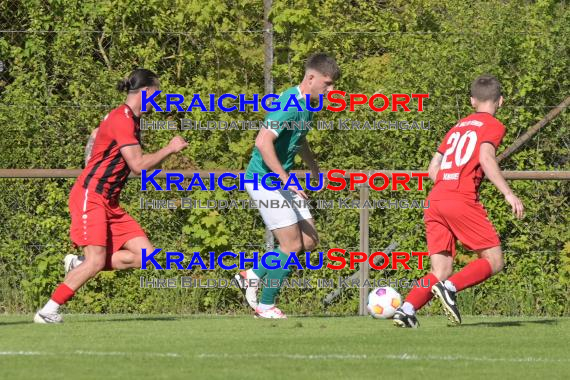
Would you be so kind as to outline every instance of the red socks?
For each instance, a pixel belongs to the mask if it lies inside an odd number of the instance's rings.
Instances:
[[[451,276],[448,280],[454,284],[457,292],[469,287],[479,284],[492,276],[492,270],[491,266],[487,260],[483,258],[479,258],[465,266],[462,270]]]
[[[457,273],[453,275],[448,279],[455,287],[457,292],[478,284],[484,281],[492,276],[492,269],[490,264],[485,258],[480,258],[470,263]],[[404,301],[411,304],[416,311],[425,305],[434,296],[431,292],[432,286],[439,282],[436,276],[430,273],[419,280],[419,286],[413,288]]]
[[[58,304],[61,305],[65,304],[67,302],[74,296],[75,292],[64,283],[61,283],[56,289],[53,294],[52,293],[51,299]]]
[[[439,282],[436,276],[430,273],[418,280],[419,286],[413,288],[406,298],[404,302],[408,302],[413,305],[415,310],[418,310],[426,304],[434,296],[431,292],[432,286]]]

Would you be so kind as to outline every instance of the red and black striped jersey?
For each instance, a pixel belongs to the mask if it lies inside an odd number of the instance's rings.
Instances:
[[[95,139],[90,158],[86,167],[78,178],[78,182],[85,188],[102,195],[106,198],[117,200],[129,174],[130,170],[120,151],[122,147],[133,145],[140,145],[140,118],[136,117],[128,105],[124,104],[109,112],[101,122]]]

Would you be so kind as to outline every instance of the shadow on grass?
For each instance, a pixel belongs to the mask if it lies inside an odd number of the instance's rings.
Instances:
[[[177,321],[185,318],[170,316],[144,316],[138,317],[134,316],[132,317],[111,317],[97,318],[97,317],[79,320],[75,318],[71,319],[70,323],[98,323],[117,322],[140,321]],[[0,322],[0,327],[5,326],[27,324],[33,323],[33,320],[30,318],[29,320],[25,320],[6,322]],[[64,318],[67,319],[65,315],[64,314]],[[68,323],[66,319],[66,324]]]
[[[0,322],[0,327],[5,326],[16,325],[25,324],[29,324],[33,322],[31,319],[29,320],[18,321],[8,322]]]
[[[518,327],[522,326],[526,324],[534,324],[555,325],[559,321],[552,319],[545,319],[543,320],[533,320],[511,321],[487,322],[465,323],[460,326],[465,327],[477,327],[481,326],[486,327]]]
[[[314,318],[312,319],[321,318],[327,319],[338,318],[355,318],[362,317],[364,316],[355,315],[335,314],[328,315],[324,314],[305,315],[287,314],[291,317],[296,319],[299,318]]]
[[[114,322],[137,321],[177,321],[184,318],[172,316],[142,316],[138,317],[134,316],[132,317],[106,317],[98,319],[89,319],[81,320],[82,323],[86,322],[89,323],[99,323]],[[78,321],[73,321],[76,322]]]

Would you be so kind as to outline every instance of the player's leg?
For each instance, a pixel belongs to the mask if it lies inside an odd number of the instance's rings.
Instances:
[[[71,270],[72,270],[83,263],[85,259],[85,257],[84,256],[80,256],[73,254],[67,254],[64,259],[64,271],[66,276]]]
[[[99,246],[87,246],[83,248],[85,260],[82,265],[79,266],[69,273],[64,280],[64,284],[68,285],[72,289],[76,291],[85,283],[90,279],[96,276],[105,266],[107,247]]]
[[[295,205],[292,210],[289,208],[280,209],[279,214],[280,218],[278,222],[282,226],[273,229],[274,236],[279,243],[279,247],[275,251],[279,253],[279,259],[283,266],[291,252],[298,253],[303,250],[310,251],[314,249],[318,243],[318,236],[312,216],[309,209],[298,195],[289,191],[282,191],[278,194],[291,204]],[[255,312],[259,316],[265,309],[277,313],[277,316],[271,316],[271,318],[279,318],[284,317],[283,313],[278,309],[274,307],[275,299],[279,293],[283,282],[291,272],[291,269],[279,268],[267,271],[266,279],[268,283],[264,288],[262,294],[261,302]],[[268,222],[273,226],[277,223],[268,218]],[[271,286],[271,281],[273,281],[279,286]],[[282,221],[295,221],[295,223],[285,223]]]
[[[139,236],[132,238],[122,245],[122,249],[112,254],[111,259],[112,270],[121,270],[133,268],[140,268],[142,259],[142,249],[146,249],[147,254],[153,252],[154,248],[152,244],[146,236]]]
[[[461,324],[461,318],[459,310],[457,305],[456,298],[456,292],[449,289],[446,285],[448,283],[447,279],[451,276],[453,270],[451,261],[449,268],[443,273],[437,277],[436,281],[431,288],[431,293],[437,297],[441,302],[445,313],[451,323],[455,325]]]
[[[274,251],[279,254],[278,259],[282,265],[279,268],[267,270],[266,278],[266,284],[263,289],[260,302],[256,310],[256,316],[264,318],[287,318],[275,305],[275,300],[279,293],[283,282],[290,274],[291,270],[282,267],[287,260],[290,253],[292,252],[296,253],[302,250],[302,245],[301,230],[297,222],[296,224],[273,230],[273,234],[280,245]]]
[[[402,307],[407,314],[412,314],[419,310],[433,298],[432,287],[439,282],[447,279],[453,273],[453,256],[451,252],[447,251],[443,251],[429,256],[430,258],[431,271],[419,280],[419,286],[413,288],[406,298]]]
[[[486,259],[489,263],[491,267],[491,277],[497,274],[503,270],[505,264],[504,261],[504,255],[502,251],[501,246],[497,246],[495,247],[489,248],[476,251],[480,259]]]
[[[315,228],[314,221],[309,215],[308,219],[301,220],[295,225],[274,230],[273,233],[280,244],[276,251],[280,254],[279,259],[283,265],[286,260],[290,252],[311,251],[318,245],[318,236]],[[279,309],[275,307],[275,300],[281,289],[281,285],[291,271],[290,269],[279,268],[267,271],[266,280],[268,285],[265,286],[262,293],[261,302],[256,309],[256,315],[265,318],[284,318],[285,316]],[[277,287],[270,284],[272,280],[276,281],[278,285]]]
[[[109,223],[110,243],[109,252],[111,255],[107,263],[106,270],[122,270],[141,267],[142,257],[142,249],[146,249],[146,252],[150,254],[154,249],[146,234],[139,224],[126,211],[120,207],[113,207],[109,212]]]
[[[413,287],[403,303],[402,307],[398,308],[394,317],[394,324],[399,327],[407,327],[418,328],[419,324],[415,316],[416,312],[431,300],[433,296],[432,289],[439,281],[447,279],[451,274],[453,270],[453,257],[452,252],[446,251],[442,251],[435,254],[430,255],[430,261],[431,271],[425,276],[418,280],[418,285]]]
[[[477,250],[479,258],[473,261],[467,265],[448,279],[446,286],[456,292],[458,292],[483,282],[492,276],[500,272],[504,266],[504,257],[500,246],[495,246],[495,247],[479,250]]]
[[[297,246],[289,247],[289,239],[286,233],[277,233],[285,236],[276,236],[274,231],[290,227],[295,226],[295,239],[300,240],[297,223],[299,221],[298,212],[290,208],[271,208],[263,206],[275,201],[278,204],[282,204],[286,200],[291,202],[292,198],[292,192],[286,191],[269,191],[260,186],[256,191],[252,184],[246,184],[245,186],[250,198],[259,205],[259,211],[267,229],[269,229],[280,243],[284,242],[285,247],[281,246],[274,250],[282,257],[290,249],[299,249]],[[261,279],[270,280],[267,278],[269,270],[264,267],[260,257],[255,269],[253,268],[241,272],[235,276],[247,302],[254,311],[259,307],[257,293],[259,289],[259,284]],[[266,299],[274,298],[266,294]],[[262,308],[266,308],[265,304]]]
[[[438,298],[441,302],[445,312],[452,324],[461,324],[461,319],[456,300],[456,294],[460,291],[478,284],[484,281],[493,275],[501,271],[504,265],[502,252],[499,246],[478,251],[479,259],[473,261],[467,265],[460,271],[454,274],[445,281],[438,282],[433,288],[432,291]]]
[[[440,212],[442,202],[438,201],[430,201],[430,208],[424,210],[424,220],[426,228],[426,235],[428,250],[430,254],[430,273],[420,279],[417,286],[412,289],[406,298],[402,306],[398,308],[394,317],[394,324],[398,327],[410,327],[417,328],[419,324],[415,316],[416,312],[420,309],[433,297],[432,290],[433,286],[440,281],[448,278],[452,274],[453,259],[455,252],[455,238]]]
[[[311,251],[315,249],[319,242],[318,234],[315,226],[314,219],[311,217],[306,219],[300,220],[298,223],[301,232],[302,250],[305,251]]]
[[[105,266],[106,254],[107,247],[90,245],[83,248],[85,258],[84,263],[68,273],[64,280],[56,289],[44,307],[37,312],[34,318],[34,322],[39,323],[58,323],[62,321],[59,311],[59,307],[69,301],[78,289],[90,279],[96,276]]]
[[[107,257],[107,262],[105,266],[105,270],[123,270],[133,268],[140,268],[142,256],[142,248],[146,248],[146,252],[151,252],[155,249],[146,236],[139,236],[134,238],[133,238],[123,245],[123,249],[119,250]],[[71,254],[67,254],[64,260],[65,272],[66,274],[80,265],[84,262],[85,257]]]
[[[475,260],[467,265],[460,271],[452,275],[447,281],[437,284],[433,291],[440,300],[449,319],[454,324],[461,324],[461,319],[456,302],[456,293],[462,290],[480,283],[502,270],[503,266],[503,257],[498,236],[487,216],[486,212],[481,204],[477,202],[461,202],[455,201],[446,203],[446,217],[453,232],[466,248],[479,253],[479,259]]]
[[[241,272],[235,276],[248,303],[255,311],[263,316],[276,314],[267,318],[281,318],[282,312],[274,307],[275,299],[280,290],[280,286],[276,287],[266,286],[262,292],[261,303],[258,302],[257,293],[259,289],[259,282],[263,279],[268,285],[273,280],[280,284],[289,274],[291,270],[280,268],[270,270],[264,267],[260,259],[257,265],[257,269],[251,269]],[[280,262],[284,264],[290,252],[299,252],[302,248],[302,237],[300,228],[296,223],[289,226],[273,229],[272,232],[279,246],[273,250],[278,253]],[[309,244],[316,245],[314,240],[310,240]],[[305,227],[309,231],[310,227]]]
[[[68,204],[71,216],[70,237],[75,246],[83,247],[84,259],[83,263],[67,273],[63,282],[58,286],[45,306],[36,313],[33,322],[42,323],[57,323],[62,321],[59,312],[59,307],[69,301],[81,286],[105,267],[105,263],[108,250],[108,221],[106,200],[97,194],[89,194],[88,190],[82,188],[76,183],[71,192]]]

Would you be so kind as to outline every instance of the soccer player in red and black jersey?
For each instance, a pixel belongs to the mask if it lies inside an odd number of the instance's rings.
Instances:
[[[67,302],[80,287],[103,270],[117,270],[141,267],[141,250],[153,251],[153,246],[138,223],[119,206],[119,195],[131,171],[137,175],[156,166],[167,157],[184,149],[188,144],[179,136],[174,137],[167,146],[152,154],[143,154],[140,142],[141,90],[153,93],[159,86],[159,79],[152,71],[138,68],[117,86],[120,91],[128,91],[125,103],[111,111],[103,120],[91,136],[87,149],[87,164],[72,188],[69,199],[69,207],[72,219],[70,233],[71,240],[75,246],[82,247],[84,255],[84,262],[66,263],[66,271],[73,266],[62,283],[58,286],[45,306],[35,314],[34,323],[56,323],[63,322],[58,308]]]
[[[399,327],[408,327],[415,328],[419,326],[415,313],[435,295],[441,301],[445,312],[452,324],[461,324],[461,318],[456,303],[456,293],[484,281],[502,270],[504,263],[499,237],[479,200],[478,190],[484,174],[504,196],[516,217],[523,218],[523,204],[514,194],[503,177],[496,161],[495,154],[505,134],[505,126],[493,116],[502,104],[501,87],[497,79],[490,75],[481,75],[471,84],[471,102],[476,112],[459,121],[446,135],[429,165],[429,176],[436,183],[428,196],[429,206],[424,212],[428,250],[430,255],[431,272],[420,280],[419,284],[428,287],[414,287],[394,316],[394,324]],[[476,252],[479,258],[465,266],[461,271],[453,274],[453,261],[456,251],[455,243],[458,239],[468,249]]]

